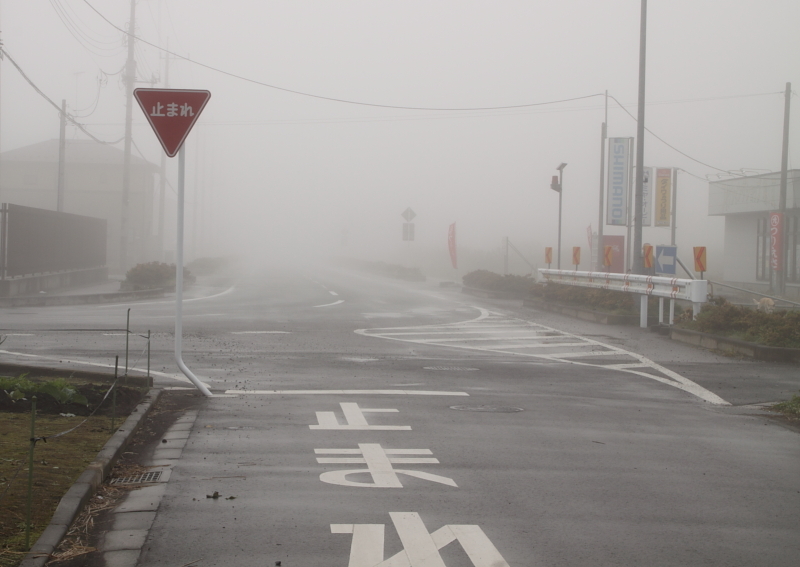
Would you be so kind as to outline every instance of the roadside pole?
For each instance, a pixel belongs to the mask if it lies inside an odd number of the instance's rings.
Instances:
[[[188,368],[182,358],[182,312],[183,290],[184,238],[185,149],[184,143],[189,133],[211,96],[210,91],[200,90],[160,89],[136,89],[133,93],[168,157],[178,155],[179,167],[177,214],[176,273],[176,308],[174,350],[175,361],[182,373],[207,397],[211,397],[212,393]]]
[[[185,145],[182,145],[178,153],[179,164],[177,218],[176,272],[176,309],[175,330],[174,349],[175,361],[182,372],[206,397],[212,397],[212,393],[208,389],[186,366],[182,358],[182,313],[183,291],[184,223],[184,199],[185,177]]]

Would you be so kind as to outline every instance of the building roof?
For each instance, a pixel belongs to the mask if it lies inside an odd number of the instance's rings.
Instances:
[[[709,182],[709,207],[708,211],[709,216],[749,213],[760,213],[778,210],[779,204],[781,172],[771,172],[764,174],[719,180]],[[791,169],[787,171],[787,196],[786,203],[787,209],[800,209],[800,170]]]
[[[67,163],[124,165],[124,152],[110,145],[100,143],[90,140],[66,140],[65,155]],[[0,159],[5,162],[20,162],[57,163],[59,159],[59,139],[52,139],[15,149],[2,152]],[[159,167],[142,158],[132,154],[130,164],[134,167],[144,167],[152,171],[158,171]]]

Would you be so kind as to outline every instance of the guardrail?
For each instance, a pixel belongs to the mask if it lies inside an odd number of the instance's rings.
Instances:
[[[599,289],[607,289],[624,292],[641,294],[640,309],[640,326],[644,328],[647,324],[647,296],[655,296],[660,298],[659,311],[659,322],[663,322],[663,299],[670,299],[670,308],[669,325],[674,322],[674,301],[678,299],[692,302],[694,317],[698,314],[702,303],[707,302],[708,292],[708,282],[704,280],[696,280],[629,274],[543,269],[538,269],[539,279],[554,283]]]

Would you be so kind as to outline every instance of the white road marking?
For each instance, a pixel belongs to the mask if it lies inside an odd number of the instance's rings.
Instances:
[[[5,335],[8,336],[36,336],[32,333],[9,333]]]
[[[110,369],[116,366],[112,364],[99,363],[80,360],[53,357],[38,355],[0,350],[0,354],[53,361],[57,361],[60,363],[81,365],[108,368]],[[151,375],[164,377],[191,384],[190,380],[181,374],[170,374],[154,370],[150,370]],[[129,368],[128,371],[146,375],[146,370],[133,368]],[[203,382],[208,388],[209,386],[207,383]]]
[[[447,567],[438,550],[457,540],[475,567],[508,567],[510,566],[478,525],[446,525],[432,533],[428,532],[419,514],[415,512],[390,512],[390,516],[404,549],[384,561],[385,524],[330,524],[332,534],[353,534],[348,567]]]
[[[420,471],[394,468],[392,464],[439,464],[438,459],[430,457],[395,457],[391,455],[433,455],[429,449],[383,449],[380,444],[366,443],[358,443],[358,449],[315,449],[315,454],[354,455],[363,455],[359,457],[321,457],[316,459],[319,464],[366,464],[367,469],[350,469],[324,472],[320,476],[320,480],[326,483],[352,487],[371,488],[403,488],[397,474],[402,474],[453,487],[457,487],[456,483],[450,478]],[[367,474],[372,477],[372,482],[359,482],[348,480],[348,475]]]
[[[340,424],[336,417],[335,413],[331,411],[319,412],[315,412],[318,422],[316,425],[309,425],[309,429],[324,430],[411,430],[411,426],[369,425],[363,413],[395,413],[400,411],[396,409],[374,409],[360,408],[357,403],[348,402],[339,403],[344,416],[345,424]]]
[[[322,307],[334,306],[337,305],[344,303],[344,300],[339,300],[332,303],[326,304],[312,306],[315,308]]]
[[[145,305],[172,304],[176,303],[174,299],[170,300],[166,300],[146,302],[141,302],[121,301],[116,303],[112,303],[100,305],[93,305],[90,307],[99,308],[107,308],[112,307],[117,308],[121,305],[128,304],[134,305],[138,307]],[[224,291],[210,296],[196,298],[184,299],[182,303],[185,303],[208,300],[216,298],[232,293],[235,289],[237,285],[233,285]]]
[[[126,333],[103,333],[104,336],[126,336]]]
[[[333,389],[329,390],[226,390],[225,394],[250,395],[406,395],[429,396],[470,396],[465,392],[443,391],[424,391],[402,390],[342,390]]]
[[[338,293],[329,290],[329,293],[333,296],[338,296]]]
[[[291,334],[291,332],[285,331],[240,331],[236,332],[231,332],[231,334],[239,335],[244,334]]]
[[[648,378],[685,391],[707,402],[717,405],[731,405],[725,400],[694,382],[641,355],[621,348],[538,324],[492,312],[476,306],[480,314],[476,319],[450,324],[355,330],[361,335],[431,346],[437,346],[536,358],[540,360],[615,370]],[[594,357],[619,357],[621,362],[606,364],[585,360]],[[493,340],[498,344],[490,344]]]

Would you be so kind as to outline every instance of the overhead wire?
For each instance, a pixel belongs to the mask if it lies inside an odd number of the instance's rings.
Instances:
[[[110,41],[94,38],[80,26],[74,19],[80,20],[79,16],[70,14],[65,7],[61,4],[59,0],[50,0],[50,4],[58,17],[67,30],[82,47],[94,55],[101,57],[112,57],[118,55],[122,50],[122,38]],[[86,23],[81,22],[87,28]]]
[[[569,102],[603,96],[603,93],[598,93],[556,100],[541,102],[499,106],[475,107],[428,107],[382,104],[331,97],[282,87],[233,73],[192,59],[174,52],[137,36],[117,26],[86,0],[82,1],[111,26],[128,35],[130,39],[139,41],[175,57],[218,73],[253,84],[288,93],[316,99],[353,105],[380,108],[426,111],[479,111],[512,109],[534,107]]]
[[[727,173],[731,173],[729,171],[709,164],[693,157],[680,150],[656,134],[651,130],[646,127],[644,129],[653,136],[671,149],[695,162],[715,170]],[[617,99],[613,95],[608,96],[626,113],[636,122],[639,120]]]
[[[7,58],[17,70],[26,82],[43,98],[61,114],[61,107],[51,99],[29,78],[15,60],[13,59],[5,48],[0,47],[0,53]],[[91,133],[79,122],[71,115],[65,114],[65,119],[73,124],[85,134],[93,140],[101,144],[112,145],[116,144],[124,140],[124,136],[119,139],[112,142],[105,141],[98,138]]]

